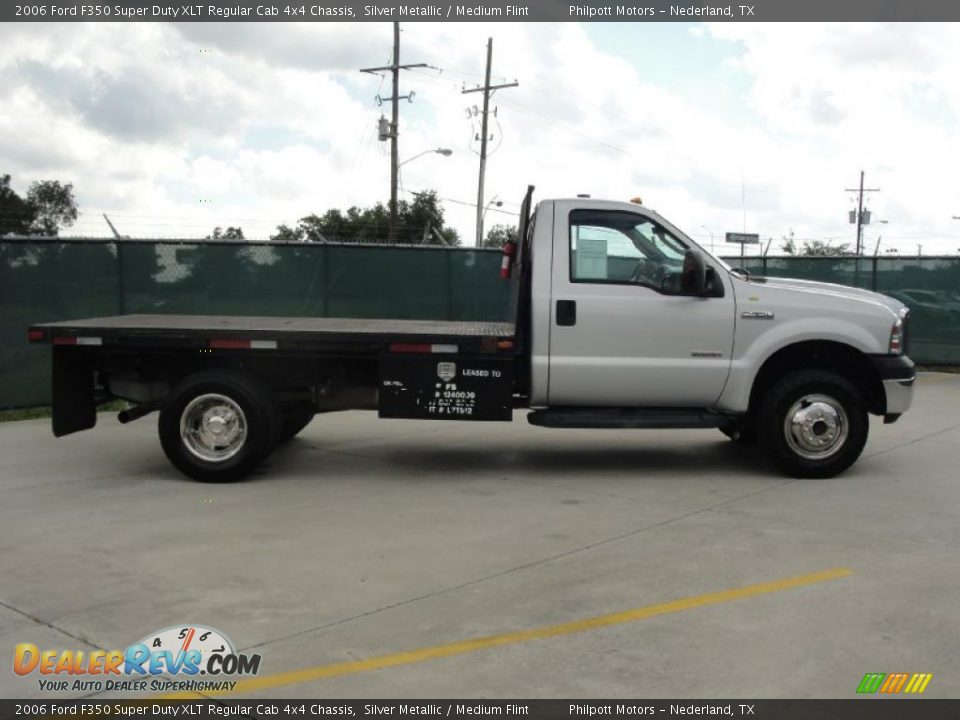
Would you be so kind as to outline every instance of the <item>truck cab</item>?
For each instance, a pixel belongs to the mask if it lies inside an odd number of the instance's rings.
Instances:
[[[671,222],[637,202],[617,202],[579,197],[541,201],[532,215],[525,240],[530,256],[530,383],[531,422],[556,427],[718,427],[738,442],[764,441],[782,468],[791,475],[822,476],[837,474],[855,460],[866,441],[868,412],[893,423],[910,405],[914,380],[914,365],[905,354],[907,307],[892,298],[840,285],[749,276],[713,256]]]

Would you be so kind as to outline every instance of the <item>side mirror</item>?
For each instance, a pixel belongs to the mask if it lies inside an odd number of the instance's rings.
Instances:
[[[703,257],[700,253],[692,251],[687,251],[684,257],[680,284],[682,293],[688,295],[698,296],[704,293],[706,285],[706,267]]]

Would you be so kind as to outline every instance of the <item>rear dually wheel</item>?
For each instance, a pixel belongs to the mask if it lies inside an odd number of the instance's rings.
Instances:
[[[169,460],[184,474],[196,480],[208,482],[226,482],[240,479],[261,464],[274,447],[278,430],[275,408],[269,393],[253,378],[243,374],[221,371],[206,371],[189,376],[174,387],[161,409],[158,427],[162,447]]]

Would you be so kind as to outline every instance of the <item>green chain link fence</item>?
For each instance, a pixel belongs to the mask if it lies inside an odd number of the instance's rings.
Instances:
[[[49,403],[49,347],[27,345],[26,328],[33,323],[129,313],[158,313],[411,318],[418,319],[508,320],[508,285],[499,278],[500,255],[498,250],[334,244],[298,244],[168,241],[38,240],[0,240],[0,408],[27,407]],[[912,308],[911,354],[919,363],[960,365],[960,258],[925,257],[919,258],[765,258],[729,259],[732,265],[744,264],[753,273],[830,281],[876,290],[899,298]]]

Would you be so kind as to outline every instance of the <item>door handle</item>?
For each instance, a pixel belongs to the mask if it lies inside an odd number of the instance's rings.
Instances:
[[[574,326],[576,323],[576,301],[570,300],[557,300],[556,305],[556,322],[558,326]]]

